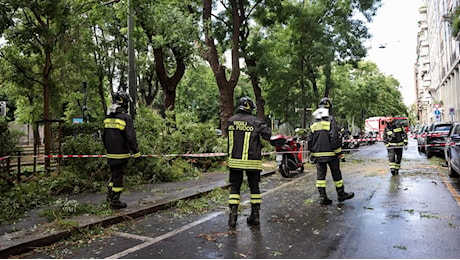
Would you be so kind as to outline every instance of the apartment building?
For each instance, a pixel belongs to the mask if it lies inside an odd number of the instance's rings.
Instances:
[[[456,35],[452,34],[453,29],[452,24],[455,14],[456,9],[459,5],[460,0],[423,0],[419,9],[420,17],[418,24],[419,30],[417,36],[417,59],[414,66],[418,118],[420,124],[428,124],[438,121],[460,121],[460,75],[459,71],[460,53],[460,32]]]

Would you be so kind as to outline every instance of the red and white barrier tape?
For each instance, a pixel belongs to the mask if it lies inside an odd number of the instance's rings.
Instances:
[[[12,156],[3,156],[5,157],[0,157],[0,161],[2,161],[2,160],[10,158]]]
[[[107,155],[40,155],[34,156],[25,155],[21,156],[8,156],[0,157],[0,161],[10,158],[17,157],[21,157],[44,158],[105,158]],[[227,153],[196,153],[192,154],[158,154],[152,155],[154,154],[141,155],[141,157],[199,157],[214,157],[227,156]],[[308,151],[294,151],[278,152],[274,151],[267,153],[262,153],[262,155],[268,155],[276,153],[278,154],[289,153],[308,153]],[[367,138],[365,139],[358,139],[344,140],[344,142],[351,141],[379,141],[375,138]],[[420,145],[421,147],[436,146],[445,146],[445,143],[439,143],[441,144]],[[344,151],[358,150],[360,149],[341,149]],[[451,143],[448,145],[460,145],[455,143]],[[374,148],[377,149],[382,149],[380,148]]]
[[[379,139],[375,138],[363,138],[361,139],[347,139],[342,141],[344,142],[348,142],[363,141],[380,141]]]

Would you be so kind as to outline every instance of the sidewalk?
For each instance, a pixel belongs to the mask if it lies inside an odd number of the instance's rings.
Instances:
[[[44,208],[30,211],[23,219],[9,225],[0,225],[0,258],[7,258],[12,255],[17,255],[30,251],[33,247],[37,247],[49,245],[70,236],[75,229],[88,228],[97,225],[105,227],[111,225],[130,219],[137,218],[170,207],[179,200],[197,197],[216,188],[225,188],[229,186],[228,179],[228,173],[202,173],[200,177],[196,179],[179,182],[171,182],[145,185],[145,187],[137,191],[128,191],[122,195],[122,200],[128,203],[127,209],[115,210],[113,214],[109,216],[83,215],[66,220],[78,223],[78,227],[73,228],[66,230],[56,230],[56,223],[51,223],[45,218],[38,215]],[[98,204],[106,200],[106,194],[82,194],[66,197],[70,200],[76,200],[82,204]],[[275,170],[266,170],[262,172],[262,176],[266,176],[275,173]]]

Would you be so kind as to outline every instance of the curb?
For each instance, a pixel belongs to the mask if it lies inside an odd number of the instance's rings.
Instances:
[[[203,186],[197,187],[192,187],[170,194],[159,199],[150,197],[145,198],[138,201],[128,202],[128,206],[126,209],[116,210],[113,215],[104,217],[91,215],[92,216],[78,216],[74,218],[67,219],[67,221],[77,223],[77,226],[63,230],[56,230],[56,223],[48,223],[38,226],[31,227],[20,231],[6,234],[0,237],[0,258],[7,258],[13,255],[19,255],[30,251],[37,247],[47,246],[69,237],[78,230],[91,228],[95,226],[100,226],[105,227],[132,219],[138,218],[173,206],[180,200],[196,198],[202,196],[216,188],[226,188],[231,185],[224,179],[209,183]],[[261,172],[261,177],[269,176],[273,174],[277,171],[275,170]]]

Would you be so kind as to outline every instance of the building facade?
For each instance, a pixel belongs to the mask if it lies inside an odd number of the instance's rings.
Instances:
[[[417,36],[417,59],[415,63],[415,80],[418,118],[420,124],[429,124],[437,121],[441,122],[460,121],[460,103],[459,99],[460,89],[460,75],[459,71],[460,53],[460,34],[453,35],[453,29],[452,22],[455,17],[456,10],[459,5],[460,0],[422,0],[422,4],[419,9],[420,17],[418,24],[419,30]]]

